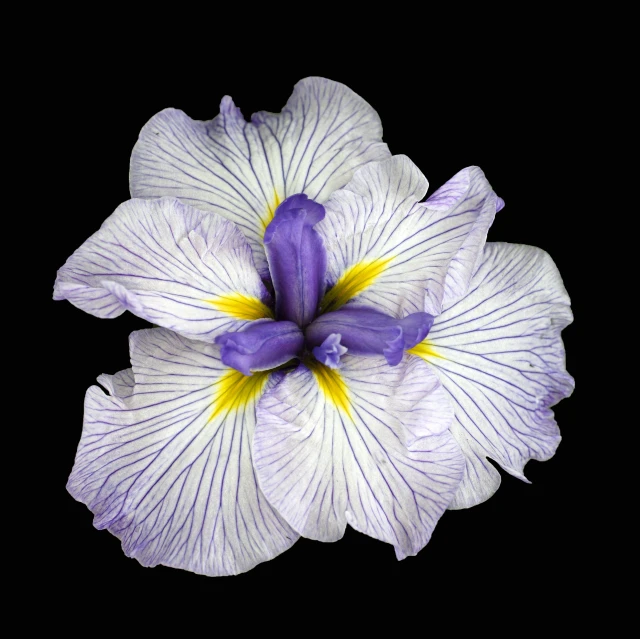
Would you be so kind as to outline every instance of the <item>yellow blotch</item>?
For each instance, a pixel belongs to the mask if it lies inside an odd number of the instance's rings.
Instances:
[[[314,376],[322,393],[328,401],[350,418],[352,418],[351,407],[351,402],[348,389],[339,371],[328,367],[313,359],[309,358],[304,361],[305,365],[310,369]]]
[[[265,385],[270,375],[269,371],[254,372],[252,376],[246,376],[234,369],[229,369],[214,385],[214,396],[213,403],[214,409],[209,421],[223,413],[227,414],[233,411],[240,411],[254,404],[261,396]]]
[[[432,343],[431,344],[427,338],[410,349],[407,350],[407,353],[415,355],[420,357],[426,361],[428,361],[433,358],[437,358],[446,359],[443,355],[439,354],[435,349]]]
[[[267,227],[274,217],[277,207],[281,204],[282,200],[275,187],[274,186],[273,193],[273,197],[271,201],[267,206],[267,211],[265,215],[261,221],[262,222],[263,230],[262,228],[263,236]]]
[[[273,311],[257,298],[234,292],[219,296],[213,299],[207,301],[216,309],[238,319],[251,320],[255,320],[265,318],[274,318]]]
[[[353,297],[372,285],[377,278],[381,275],[393,259],[393,257],[389,258],[360,262],[347,269],[332,288],[325,295],[320,306],[322,312],[326,312],[335,311],[343,305]]]

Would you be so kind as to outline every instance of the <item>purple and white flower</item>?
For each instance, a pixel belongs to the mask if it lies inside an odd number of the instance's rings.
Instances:
[[[161,111],[143,129],[131,158],[131,200],[121,205],[60,269],[53,294],[98,317],[113,318],[127,310],[161,327],[134,332],[130,337],[131,369],[97,378],[108,393],[93,385],[86,394],[84,429],[67,489],[95,513],[95,527],[108,529],[122,540],[124,552],[146,565],[164,564],[210,575],[238,574],[288,549],[300,535],[325,542],[341,539],[347,525],[394,546],[399,559],[420,552],[446,508],[467,508],[490,498],[501,481],[489,458],[523,481],[526,461],[552,457],[560,439],[550,406],[571,393],[574,380],[566,373],[560,332],[572,319],[567,295],[554,264],[545,252],[529,246],[485,242],[489,226],[503,205],[478,167],[463,169],[424,202],[428,181],[406,156],[389,156],[376,112],[344,85],[318,78],[301,80],[281,114],[256,113],[248,124],[227,96],[222,101],[220,115],[210,122],[194,122],[178,110]]]

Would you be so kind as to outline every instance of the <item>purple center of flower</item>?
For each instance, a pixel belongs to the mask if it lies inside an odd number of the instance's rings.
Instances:
[[[311,354],[320,362],[332,368],[338,368],[341,356],[347,352],[362,356],[384,355],[389,365],[394,366],[401,361],[404,351],[413,347],[427,336],[434,318],[426,313],[414,313],[402,319],[398,319],[372,308],[356,304],[348,304],[336,311],[319,314],[320,303],[325,292],[327,256],[322,239],[313,227],[325,217],[325,207],[302,194],[296,194],[282,201],[264,235],[264,243],[275,294],[275,320],[257,320],[242,331],[218,336],[215,341],[221,346],[221,356],[224,363],[248,376],[253,371],[269,370],[297,358]]]

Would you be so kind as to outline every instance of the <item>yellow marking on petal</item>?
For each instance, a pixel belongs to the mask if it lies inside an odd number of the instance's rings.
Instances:
[[[324,397],[340,411],[344,412],[350,418],[352,418],[351,409],[351,402],[348,389],[339,371],[328,367],[314,359],[309,358],[303,361],[313,374]]]
[[[253,405],[261,396],[265,385],[270,375],[270,371],[255,372],[252,376],[247,376],[234,369],[229,369],[214,385],[214,396],[213,403],[214,409],[209,421],[223,413],[227,414],[233,411],[239,412]]]
[[[345,271],[335,284],[325,295],[320,306],[322,312],[326,312],[335,311],[352,298],[373,284],[376,279],[385,271],[388,265],[394,258],[392,258],[370,260],[357,263]]]
[[[261,220],[263,228],[262,231],[263,237],[269,223],[273,220],[277,207],[281,204],[282,200],[275,187],[274,186],[273,193],[273,198],[267,206],[267,211],[265,215]]]
[[[426,361],[428,361],[433,358],[437,358],[446,359],[443,355],[439,354],[432,344],[427,338],[410,349],[407,350],[407,353],[415,355],[420,357]]]
[[[207,300],[215,309],[239,319],[250,320],[255,320],[265,318],[274,318],[273,311],[257,298],[234,292],[221,295],[213,299]]]

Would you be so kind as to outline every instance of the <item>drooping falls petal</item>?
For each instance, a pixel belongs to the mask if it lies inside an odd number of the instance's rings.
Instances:
[[[277,319],[292,321],[303,327],[311,322],[315,316],[324,291],[326,268],[326,254],[322,240],[313,227],[325,217],[324,207],[310,199],[305,194],[296,194],[286,199],[277,209],[274,218],[267,228],[264,237],[264,244],[269,265],[269,269],[275,292]]]
[[[95,514],[94,525],[100,529],[106,528],[121,540],[125,553],[147,566],[162,564],[208,575],[225,575],[241,573],[289,548],[298,536],[266,501],[257,484],[251,458],[251,441],[255,424],[255,406],[262,393],[272,385],[267,372],[247,377],[221,363],[216,345],[192,341],[162,328],[134,332],[130,338],[133,375],[128,371],[99,379],[113,393],[110,397],[95,385],[86,393],[84,429],[68,485],[69,492]]]
[[[358,171],[344,189],[337,191],[325,204],[327,216],[316,228],[323,238],[328,255],[327,276],[329,286],[321,305],[323,312],[335,311],[350,300],[377,308],[396,317],[422,311],[435,315],[441,313],[443,300],[453,297],[465,290],[496,211],[497,198],[479,167],[471,167],[462,171],[424,203],[418,203],[427,191],[427,180],[413,163],[405,156],[395,156],[387,160],[372,163]]]
[[[220,355],[223,363],[249,376],[255,371],[263,371],[272,369],[285,363],[300,354],[304,345],[304,335],[296,323],[287,321],[262,320],[253,323],[241,332],[226,333],[216,338],[215,343],[221,346]]]
[[[259,404],[257,425],[253,445],[255,467],[265,496],[294,529],[306,537],[323,541],[334,541],[342,537],[347,523],[361,532],[394,545],[399,559],[416,554],[428,541],[434,526],[454,495],[463,470],[464,458],[448,430],[452,414],[451,406],[438,381],[425,364],[416,358],[391,369],[382,357],[365,359],[347,355],[339,372],[311,360],[283,378],[275,387],[265,393]]]
[[[272,312],[265,304],[268,294],[253,264],[250,247],[242,234],[234,224],[219,216],[198,211],[172,198],[156,200],[131,200],[122,204],[86,242],[72,255],[58,272],[54,290],[54,299],[67,299],[81,309],[102,318],[113,318],[128,310],[149,321],[197,339],[211,341],[222,332],[240,329],[250,321],[272,316]]]
[[[397,319],[379,311],[370,308],[347,305],[336,311],[324,314],[315,319],[305,330],[306,341],[310,348],[320,346],[331,334],[340,333],[340,344],[348,349],[350,354],[363,356],[384,355],[389,365],[394,366],[400,362],[405,351],[416,345],[426,337],[433,322],[434,317],[426,313],[415,313],[402,319]]]
[[[174,196],[200,209],[223,215],[238,224],[249,240],[260,275],[267,275],[267,265],[262,243],[263,234],[280,202],[295,193],[304,193],[318,202],[324,202],[331,193],[347,183],[356,169],[370,161],[389,157],[387,146],[381,142],[382,129],[378,115],[365,101],[342,84],[321,78],[306,78],[297,84],[281,114],[255,113],[248,124],[229,96],[222,99],[219,116],[208,122],[194,121],[179,110],[166,109],[155,116],[146,124],[132,153],[130,183],[132,196],[146,198]]]
[[[486,459],[495,459],[508,473],[527,481],[522,471],[528,459],[545,460],[553,455],[560,441],[560,435],[550,407],[572,392],[574,383],[566,371],[564,349],[560,333],[572,320],[568,297],[559,274],[551,258],[542,250],[529,246],[501,243],[486,243],[480,268],[472,279],[468,294],[445,310],[435,321],[427,340],[414,348],[412,352],[429,362],[452,399],[455,412],[452,432],[465,453],[466,467],[463,480],[452,504],[455,509],[469,507],[488,499],[498,488],[501,476]]]

